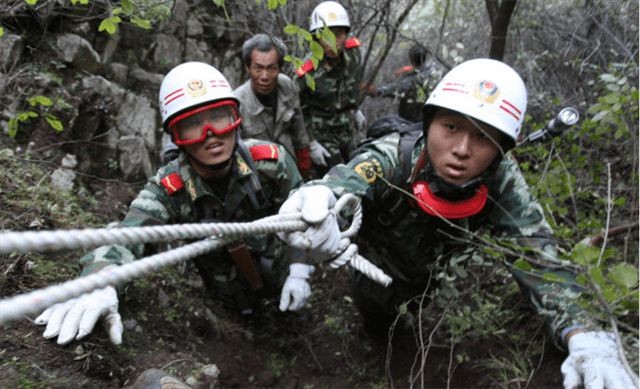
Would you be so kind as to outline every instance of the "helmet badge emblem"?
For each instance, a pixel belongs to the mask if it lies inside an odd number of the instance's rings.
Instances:
[[[194,79],[190,80],[187,84],[187,91],[190,96],[195,98],[204,95],[206,92],[206,87],[201,79]]]
[[[477,99],[485,103],[493,104],[499,96],[500,92],[496,84],[490,81],[484,80],[476,85],[473,92],[473,96]]]
[[[331,21],[336,21],[338,18],[336,13],[334,12],[330,12],[328,15],[328,20]]]

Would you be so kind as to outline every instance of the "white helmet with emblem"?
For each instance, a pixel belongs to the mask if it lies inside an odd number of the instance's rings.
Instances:
[[[167,126],[171,118],[180,113],[207,103],[216,101],[229,100],[239,103],[229,83],[222,73],[212,66],[201,62],[186,62],[175,67],[163,78],[159,94],[159,104],[164,130],[168,131]]]
[[[440,107],[461,113],[490,125],[494,127],[508,137],[507,148],[512,148],[517,140],[526,110],[527,102],[527,92],[523,81],[516,71],[504,63],[496,60],[483,58],[466,61],[450,70],[433,90],[425,103],[423,110],[423,119],[425,127],[432,118],[436,108]]]
[[[309,31],[312,33],[319,29],[323,28],[326,24],[327,27],[345,27],[348,31],[350,28],[350,21],[346,10],[342,5],[335,1],[324,1],[316,6],[311,14]]]

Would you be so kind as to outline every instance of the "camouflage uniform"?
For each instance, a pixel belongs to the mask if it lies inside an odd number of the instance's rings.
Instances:
[[[423,293],[429,279],[431,267],[436,263],[445,264],[459,260],[469,264],[475,247],[463,241],[471,236],[440,219],[429,215],[403,201],[398,209],[391,210],[383,199],[389,187],[385,180],[404,189],[409,178],[399,160],[400,135],[396,132],[365,145],[348,164],[335,166],[322,180],[312,181],[308,185],[319,183],[329,186],[337,196],[350,192],[359,196],[363,199],[364,220],[359,233],[360,252],[394,279],[390,287],[386,289],[353,271],[350,282],[356,304],[365,317],[369,316],[380,322],[395,317],[395,309],[400,303]],[[531,264],[534,269],[528,273],[506,264],[537,313],[543,316],[558,345],[562,345],[561,341],[564,330],[577,323],[587,325],[589,321],[572,301],[577,298],[579,290],[570,285],[575,276],[557,258],[550,227],[544,217],[542,207],[532,196],[516,162],[510,157],[505,157],[498,166],[496,172],[487,181],[489,195],[486,206],[480,213],[467,218],[448,221],[464,230],[474,232],[482,227],[489,228],[493,236],[511,241],[516,245],[533,248],[539,260]],[[421,139],[412,147],[411,166],[415,165],[425,140]],[[549,272],[560,277],[567,283],[542,282],[541,276]]]
[[[242,137],[268,140],[282,144],[294,159],[297,151],[309,147],[309,136],[306,129],[300,106],[297,84],[284,74],[279,74],[277,84],[277,108],[275,113],[271,107],[264,107],[254,93],[251,87],[251,80],[247,81],[233,92],[240,101],[239,109],[243,122],[241,129]]]
[[[393,82],[382,85],[376,89],[375,96],[392,97],[399,100],[398,113],[399,116],[412,122],[417,122],[422,120],[422,111],[424,104],[432,86],[436,85],[442,74],[437,70],[435,66],[425,64],[421,68],[417,69],[412,66],[402,68],[398,79]]]
[[[177,159],[160,168],[132,202],[124,220],[118,225],[123,227],[191,223],[208,221],[231,222],[247,222],[275,214],[292,189],[299,187],[302,181],[293,160],[283,147],[274,143],[249,139],[244,141],[254,161],[246,161],[237,150],[234,154],[229,178],[225,188],[212,186],[193,170],[185,154],[181,153]],[[226,248],[208,253],[194,260],[207,288],[216,294],[227,306],[243,310],[250,309],[255,297],[246,281],[240,276]],[[243,238],[253,259],[266,267],[256,266],[267,286],[272,286],[258,292],[272,294],[280,288],[288,272],[289,253],[284,251],[284,245],[273,235],[261,235]],[[95,272],[111,264],[123,265],[142,257],[145,248],[142,243],[129,246],[115,245],[102,246],[85,255],[80,261],[83,266],[83,275]],[[250,184],[253,174],[250,163],[254,165],[264,196],[265,201],[256,209],[249,197],[255,193]]]
[[[312,138],[321,143],[331,154],[330,166],[348,160],[349,154],[355,146],[355,138],[356,126],[354,114],[358,107],[359,87],[363,73],[358,39],[353,37],[346,40],[344,49],[341,54],[341,59],[336,66],[327,71],[326,65],[327,61],[326,57],[319,64],[317,69],[313,69],[313,64],[310,60],[306,62],[297,70],[300,99],[306,125]],[[315,90],[311,90],[305,82],[307,73],[315,79]]]

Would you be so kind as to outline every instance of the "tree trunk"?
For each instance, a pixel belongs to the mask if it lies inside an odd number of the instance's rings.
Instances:
[[[517,2],[517,0],[504,0],[500,1],[496,0],[485,0],[485,4],[489,15],[491,26],[491,44],[489,53],[489,57],[498,60],[503,60],[506,43],[506,39],[510,20]]]

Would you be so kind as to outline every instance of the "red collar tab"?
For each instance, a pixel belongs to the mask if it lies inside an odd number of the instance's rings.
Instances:
[[[469,199],[458,201],[451,201],[435,196],[425,181],[417,181],[412,186],[413,192],[417,200],[419,207],[425,212],[430,215],[443,217],[446,219],[460,219],[472,216],[478,214],[484,207],[486,203],[488,195],[488,189],[486,185],[481,185],[473,196]]]
[[[295,71],[299,78],[308,73],[315,69],[314,68],[313,61],[309,59],[299,68]]]
[[[346,38],[344,45],[345,48],[347,49],[351,49],[357,47],[358,47],[362,44],[361,43],[357,37],[351,37],[347,39]]]
[[[170,196],[182,189],[184,185],[180,175],[177,173],[171,173],[159,181],[167,191]]]
[[[273,144],[259,144],[261,145],[256,145],[249,148],[249,150],[254,161],[265,160],[277,160],[279,156],[278,147]]]

